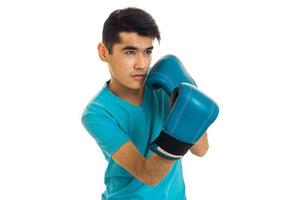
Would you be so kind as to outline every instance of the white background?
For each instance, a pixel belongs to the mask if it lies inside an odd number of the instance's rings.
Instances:
[[[97,44],[101,39],[102,23],[113,10],[130,6],[137,6],[146,10],[154,17],[161,30],[162,40],[160,46],[156,43],[153,61],[168,53],[176,54],[183,62],[198,84],[199,88],[218,102],[220,109],[220,116],[209,130],[210,150],[204,158],[198,158],[189,154],[183,158],[184,171],[188,200],[210,200],[228,199],[232,200],[263,199],[300,199],[299,126],[300,98],[299,94],[300,40],[300,7],[296,1],[257,0],[247,1],[128,1],[70,1],[13,0],[0,3],[0,129],[0,199],[6,200],[17,199],[45,200],[62,199],[77,199],[94,200],[99,199],[104,189],[103,177],[106,164],[98,146],[82,126],[80,120],[84,107],[109,77],[107,66],[99,60],[97,53]]]

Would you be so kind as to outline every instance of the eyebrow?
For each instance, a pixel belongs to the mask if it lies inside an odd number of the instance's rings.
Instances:
[[[130,46],[126,46],[122,48],[122,51],[127,50],[138,50],[138,47],[132,46],[128,45]],[[152,50],[153,48],[153,46],[151,46],[145,49],[146,50]]]

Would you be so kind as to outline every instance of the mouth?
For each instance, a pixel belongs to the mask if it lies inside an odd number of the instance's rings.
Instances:
[[[144,78],[146,76],[143,74],[138,74],[131,76],[136,80],[140,80]]]

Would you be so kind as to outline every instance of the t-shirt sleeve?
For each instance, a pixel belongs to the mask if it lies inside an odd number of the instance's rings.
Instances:
[[[88,131],[90,135],[94,138],[101,149],[103,151],[109,156],[111,157],[111,155],[119,149],[123,144],[127,143],[130,139],[119,126],[117,122],[113,117],[106,113],[98,112],[85,112],[82,116],[81,121],[86,130]]]

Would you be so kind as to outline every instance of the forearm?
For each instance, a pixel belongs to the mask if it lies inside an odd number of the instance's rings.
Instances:
[[[146,184],[153,186],[160,182],[160,181],[168,172],[174,163],[176,161],[166,159],[157,155],[157,154],[153,153],[150,157],[146,158],[142,155],[133,143],[130,141],[120,147],[111,157],[121,166],[135,177]]]
[[[140,162],[137,167],[137,171],[142,180],[146,183],[152,186],[153,186],[159,183],[165,176],[169,171],[175,162],[174,160],[169,160],[161,157],[154,153],[149,157]]]
[[[205,132],[199,140],[192,146],[190,150],[193,154],[198,156],[201,157],[205,155],[208,150],[209,146],[208,142],[207,133]]]

